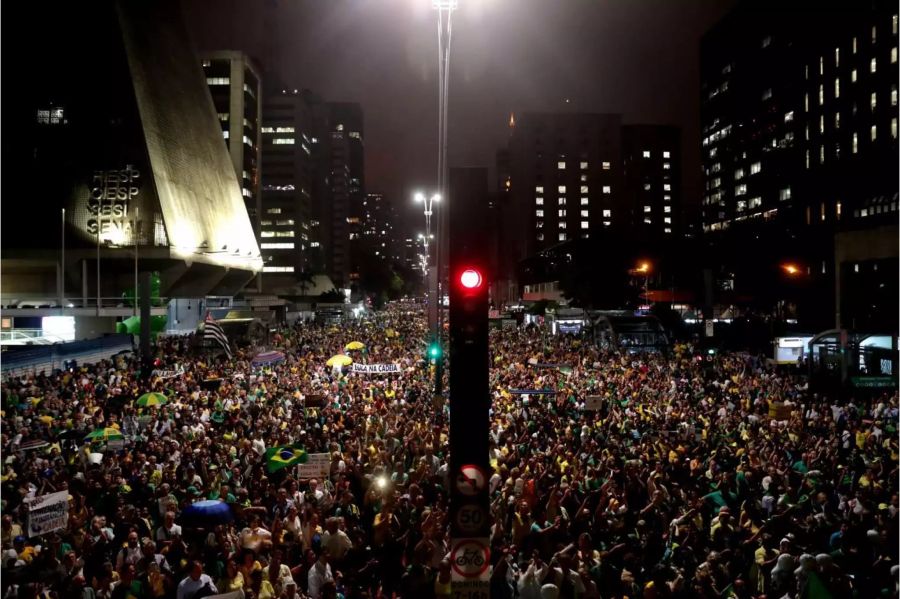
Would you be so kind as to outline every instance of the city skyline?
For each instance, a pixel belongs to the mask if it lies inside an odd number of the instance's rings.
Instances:
[[[517,3],[515,11],[508,0],[460,4],[455,21],[450,90],[450,166],[493,166],[496,149],[505,146],[510,112],[622,112],[625,124],[642,123],[677,126],[682,129],[684,196],[688,207],[700,203],[699,54],[700,37],[735,4],[732,0],[703,0],[689,5],[596,3],[574,3],[562,8],[535,2]],[[366,173],[369,191],[380,191],[395,199],[404,222],[414,224],[416,211],[402,201],[415,190],[436,184],[437,137],[436,42],[429,2],[393,1],[267,3],[264,11],[255,3],[234,0],[223,5],[205,0],[184,0],[186,21],[199,50],[238,49],[249,53],[263,64],[265,81],[279,80],[291,87],[308,88],[333,100],[360,102],[366,117]],[[503,28],[488,29],[499,22]],[[633,35],[637,23],[641,34]]]

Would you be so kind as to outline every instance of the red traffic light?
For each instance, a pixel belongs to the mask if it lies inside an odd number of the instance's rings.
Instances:
[[[459,278],[460,284],[465,288],[471,290],[477,289],[482,285],[483,279],[481,273],[477,270],[471,268],[463,270]]]

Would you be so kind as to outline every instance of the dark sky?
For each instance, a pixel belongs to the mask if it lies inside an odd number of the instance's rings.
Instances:
[[[510,111],[622,112],[626,123],[676,124],[683,128],[685,203],[696,205],[700,190],[698,49],[700,36],[733,6],[735,0],[459,0],[460,7],[453,15],[449,125],[449,166],[493,166],[495,151],[505,145]],[[240,49],[252,55],[292,87],[312,89],[327,100],[360,102],[365,111],[366,190],[386,192],[408,216],[412,216],[411,192],[436,182],[437,108],[437,26],[431,0],[183,0],[185,17],[198,49]]]

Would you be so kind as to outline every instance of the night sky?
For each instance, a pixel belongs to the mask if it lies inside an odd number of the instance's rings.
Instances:
[[[494,166],[495,151],[505,145],[509,112],[540,111],[619,112],[627,123],[675,124],[683,128],[685,205],[697,205],[700,190],[698,50],[700,37],[735,4],[730,0],[459,0],[460,8],[454,12],[451,53],[449,166]],[[429,0],[182,0],[187,23],[198,49],[241,49],[256,58],[265,70],[291,88],[309,88],[327,100],[360,102],[365,112],[366,190],[387,192],[409,220],[420,214],[412,207],[411,190],[435,185],[437,165],[437,19]]]

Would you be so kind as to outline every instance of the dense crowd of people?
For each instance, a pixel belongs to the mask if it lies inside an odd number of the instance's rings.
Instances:
[[[143,377],[138,362],[126,357],[58,372],[12,376],[2,383],[2,589],[4,599],[194,599],[241,590],[250,599],[356,597],[451,598],[448,521],[448,406],[432,402],[432,366],[424,357],[426,329],[423,317],[398,304],[367,318],[337,325],[300,323],[278,329],[271,342],[286,358],[273,366],[253,367],[253,350],[236,351],[234,357],[194,350],[189,338],[159,338],[154,375]],[[811,394],[802,378],[747,355],[696,356],[688,344],[664,354],[621,354],[602,351],[585,340],[521,326],[491,332],[490,494],[492,510],[490,590],[492,598],[835,598],[898,597],[898,397],[896,393],[836,400]],[[302,479],[298,467],[267,468],[267,450],[286,445],[332,456],[328,476]],[[36,498],[63,491],[69,496],[65,527],[29,538],[29,510]],[[366,348],[348,353],[358,362],[400,364],[400,374],[359,374],[325,364],[353,340]],[[218,521],[192,516],[191,505],[201,500],[227,503],[229,516]],[[86,435],[107,426],[122,432],[122,443],[85,439]],[[141,407],[134,400],[151,390],[167,396],[165,405]]]

